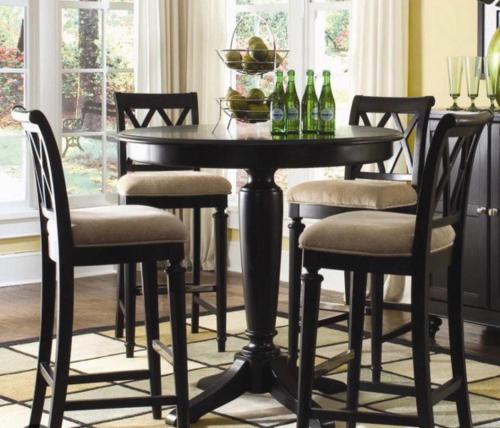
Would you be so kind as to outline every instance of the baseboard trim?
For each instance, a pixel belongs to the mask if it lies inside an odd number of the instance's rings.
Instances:
[[[39,283],[41,280],[41,254],[37,252],[13,254],[0,256],[0,287],[13,286],[17,285]],[[108,265],[104,266],[93,266],[77,267],[75,270],[75,278],[87,277],[103,275],[115,273],[116,269],[114,265]]]

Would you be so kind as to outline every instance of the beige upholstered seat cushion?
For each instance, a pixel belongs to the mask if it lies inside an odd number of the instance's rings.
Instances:
[[[293,203],[332,206],[351,208],[382,210],[415,205],[417,201],[417,193],[409,183],[384,180],[337,180],[329,179],[301,183],[289,189],[287,193],[287,198],[289,203]]]
[[[119,179],[117,185],[118,193],[123,196],[191,196],[214,195],[226,195],[231,193],[231,183],[223,177],[217,175],[196,171],[162,171],[160,172],[135,172],[126,174]]]
[[[138,205],[122,205],[120,206],[109,206],[71,210],[71,220],[74,245],[78,247],[147,244],[184,242],[187,237],[185,227],[178,218],[160,209]],[[48,225],[49,237],[52,248],[57,238],[55,220],[49,220]]]
[[[415,215],[376,211],[352,211],[328,217],[306,228],[300,237],[300,247],[304,249],[335,253],[380,256],[411,256],[414,238]],[[433,229],[431,251],[438,251],[443,250],[453,245],[455,234],[451,226]]]

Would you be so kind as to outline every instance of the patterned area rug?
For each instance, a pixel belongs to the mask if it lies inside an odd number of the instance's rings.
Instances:
[[[0,427],[11,428],[23,428],[28,423],[36,360],[37,342],[30,342],[0,347]],[[197,379],[221,372],[232,362],[234,353],[244,345],[245,316],[243,310],[228,313],[229,336],[226,353],[216,353],[215,316],[203,316],[199,324],[204,328],[196,335],[189,334],[189,362],[191,397],[200,392],[196,387]],[[146,368],[146,360],[144,328],[138,327],[136,358],[125,359],[123,343],[113,337],[113,331],[88,332],[74,336],[72,371],[76,373]],[[192,427],[294,427],[294,416],[283,407],[267,395],[246,394],[239,399],[218,409],[203,418]],[[473,417],[475,425],[486,428],[500,428],[500,366],[468,360],[468,366]],[[119,409],[115,410],[81,411],[66,412],[64,427],[165,427],[163,420],[153,420],[149,409]],[[71,398],[87,398],[129,396],[148,393],[148,381],[71,385],[70,392]],[[412,384],[411,349],[405,346],[391,343],[384,345],[384,365],[383,380],[405,384]],[[373,393],[361,393],[361,403],[364,410],[413,414],[415,407],[414,399]],[[318,363],[346,348],[347,336],[344,332],[322,327],[319,332],[317,355]],[[443,384],[450,376],[449,356],[435,352],[432,356],[432,380],[434,384]],[[436,423],[441,427],[458,427],[455,405],[449,402],[435,406]],[[342,408],[344,404],[344,393],[333,396],[315,396],[315,400],[325,408]],[[285,348],[287,335],[287,319],[278,317],[276,343]],[[172,369],[166,362],[162,362],[164,391],[172,391]],[[363,364],[369,365],[369,351],[370,343],[367,339],[364,344]],[[169,343],[169,323],[162,323],[162,340]],[[345,366],[333,374],[333,378],[345,380]],[[370,374],[368,368],[363,368],[363,377],[367,379]],[[366,428],[373,425],[357,424],[361,428]],[[337,427],[345,427],[343,423],[337,423]]]

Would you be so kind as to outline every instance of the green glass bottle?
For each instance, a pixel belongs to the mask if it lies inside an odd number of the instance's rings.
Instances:
[[[283,83],[283,73],[279,69],[276,73],[276,79],[275,88],[271,97],[271,116],[272,124],[271,133],[274,135],[286,134],[285,103],[285,95]]]
[[[332,91],[331,87],[330,78],[330,72],[325,70],[323,73],[323,79],[324,77],[323,85],[319,101],[319,132],[325,134],[335,134],[335,123],[336,109],[335,102]]]
[[[299,133],[300,129],[300,104],[295,85],[295,71],[291,70],[288,73],[288,80],[287,89],[285,95],[285,105],[286,127],[286,132],[292,134]]]
[[[318,115],[319,104],[314,85],[314,70],[307,70],[307,82],[301,106],[302,131],[305,133],[316,133],[319,129],[319,113]]]

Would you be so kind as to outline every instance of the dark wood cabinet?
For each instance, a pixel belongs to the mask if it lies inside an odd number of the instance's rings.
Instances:
[[[467,321],[493,326],[500,327],[500,174],[500,114],[496,114],[494,121],[483,133],[476,156],[470,190],[466,225],[465,252],[463,260],[462,274],[464,281],[464,316]],[[445,278],[446,272],[431,277],[431,311],[438,315],[446,315],[445,303],[446,299]],[[431,115],[431,120],[429,126],[429,139],[435,129],[439,120],[446,112],[442,111],[434,111]]]

